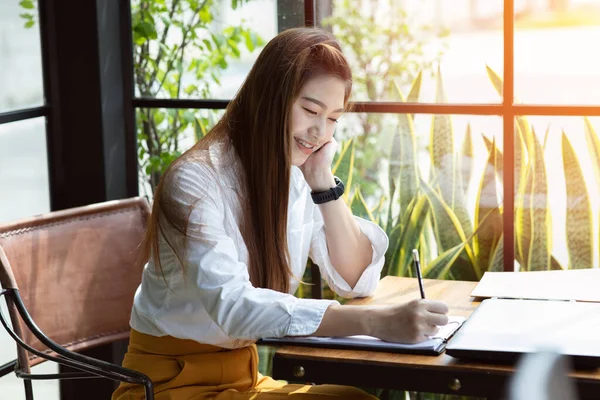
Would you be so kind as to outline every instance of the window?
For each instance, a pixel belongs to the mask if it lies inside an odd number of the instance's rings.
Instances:
[[[134,99],[134,105],[148,112],[180,109],[181,117],[193,121],[194,109],[223,109],[241,83],[262,45],[284,27],[314,24],[335,32],[354,70],[354,112],[343,117],[336,134],[342,145],[337,157],[348,157],[354,151],[353,165],[342,159],[339,174],[353,174],[348,199],[355,212],[385,225],[400,221],[424,195],[430,214],[423,216],[422,229],[410,245],[421,249],[428,275],[475,280],[486,270],[531,270],[598,266],[598,216],[600,163],[597,133],[600,128],[600,97],[592,88],[600,83],[599,57],[586,43],[595,43],[600,31],[600,5],[590,0],[574,0],[570,2],[492,1],[287,0],[269,1],[239,2],[236,11],[226,1],[206,29],[213,33],[236,32],[229,24],[241,24],[250,30],[238,31],[244,39],[227,45],[230,59],[217,61],[216,78],[208,75],[205,92],[162,92]],[[412,137],[415,153],[398,158],[394,142]],[[401,172],[414,162],[419,178],[412,187]],[[399,259],[389,272],[407,276],[413,274]],[[246,39],[261,36],[258,42],[248,48]],[[299,11],[304,19],[295,25],[285,19],[297,21]],[[452,240],[441,237],[449,232],[458,235]],[[473,272],[467,272],[465,260],[471,261]],[[184,74],[186,85],[196,81]],[[444,262],[451,267],[439,270]]]
[[[0,185],[3,189],[3,194],[0,198],[0,223],[50,211],[46,141],[46,112],[42,68],[42,57],[39,24],[32,23],[25,26],[28,21],[37,21],[37,11],[32,2],[25,1],[20,3],[15,1],[0,3],[0,86]],[[22,380],[11,374],[2,378],[2,388],[7,397],[17,399],[25,398]],[[3,329],[0,332],[0,365],[15,359],[15,343]],[[57,381],[34,381],[34,390],[37,397],[55,399],[59,397]],[[56,373],[58,369],[55,363],[45,363],[34,369],[34,373]],[[3,300],[1,306],[3,315],[7,317],[8,313]]]

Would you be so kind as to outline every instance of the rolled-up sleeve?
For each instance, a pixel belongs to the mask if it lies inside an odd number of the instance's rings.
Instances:
[[[356,216],[354,218],[360,229],[370,241],[372,246],[373,254],[371,262],[364,271],[355,286],[351,287],[336,270],[331,261],[328,251],[326,236],[322,215],[320,209],[314,205],[313,217],[314,221],[310,250],[310,259],[319,266],[322,276],[333,291],[344,298],[364,297],[373,293],[380,279],[380,275],[384,264],[386,252],[389,244],[389,240],[385,232],[376,224]]]
[[[300,299],[292,295],[273,290],[254,287],[251,283],[247,264],[240,260],[235,240],[228,235],[225,228],[226,217],[222,199],[218,187],[207,182],[198,181],[197,174],[192,174],[191,180],[180,174],[178,178],[178,190],[188,192],[179,194],[178,198],[191,198],[198,199],[192,206],[188,225],[183,260],[186,272],[186,290],[190,301],[199,301],[210,317],[229,337],[237,339],[254,340],[266,337],[302,336],[314,333],[317,329],[327,308],[332,304],[340,304],[335,301],[323,300]]]

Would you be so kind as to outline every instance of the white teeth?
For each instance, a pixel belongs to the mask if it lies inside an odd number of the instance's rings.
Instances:
[[[314,149],[312,148],[316,147],[309,144],[308,143],[301,140],[302,139],[295,138],[298,142],[299,143],[304,147],[310,149]]]

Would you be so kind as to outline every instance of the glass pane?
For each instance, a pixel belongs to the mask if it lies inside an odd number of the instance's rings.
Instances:
[[[148,10],[140,13],[140,0],[132,0],[132,13],[134,44],[135,96],[167,98],[207,98],[230,99],[237,92],[257,56],[268,40],[275,36],[280,28],[304,25],[304,0],[292,0],[280,1],[268,0],[238,1],[238,7],[233,9],[231,0],[206,3],[213,5],[191,12],[188,2],[166,1],[164,5],[159,2],[151,2]]]
[[[175,158],[191,147],[213,127],[223,114],[225,110],[167,109],[149,109],[143,108],[136,111],[137,124],[139,176],[139,191],[141,195],[152,197],[153,190],[158,183],[162,173]]]
[[[368,114],[357,113],[342,116],[336,136],[341,146],[334,165],[339,161],[334,173],[347,183],[346,199],[355,214],[378,223],[390,236],[390,247],[383,275],[414,276],[410,262],[412,249],[419,248],[425,276],[446,279],[478,280],[485,270],[502,270],[502,119],[494,116],[448,115],[418,115]]]
[[[546,104],[550,103],[563,104],[600,104],[600,91],[589,89],[600,87],[600,58],[596,47],[600,40],[600,3],[595,0],[574,0],[569,2],[565,1],[534,2],[528,12],[518,13],[515,22],[515,102]]]
[[[330,28],[341,42],[344,51],[351,63],[356,83],[354,99],[358,101],[402,101],[412,93],[409,100],[414,102],[495,103],[501,102],[501,97],[494,86],[495,75],[503,76],[503,0],[439,1],[408,0],[402,1],[364,0],[333,0],[330,15],[326,16],[323,11],[319,13],[321,26]],[[420,77],[420,91],[410,92],[416,77]],[[445,90],[436,90],[439,85]]]
[[[28,5],[33,2],[1,1],[0,7],[0,113],[21,108],[39,106],[44,103],[42,65],[39,26],[37,22],[37,10],[25,8],[22,4]]]
[[[3,189],[3,194],[0,198],[0,223],[50,211],[46,147],[45,130],[45,121],[43,117],[29,120],[0,125],[0,185]],[[2,386],[3,396],[12,399],[25,399],[22,380],[12,374],[2,378]],[[0,365],[10,361],[16,358],[16,345],[4,329],[0,329]],[[59,399],[59,384],[55,381],[34,381],[34,393],[40,398]],[[33,369],[33,373],[57,373],[57,367],[52,363],[47,363]],[[0,300],[3,316],[8,316],[4,300]]]
[[[0,197],[0,223],[50,211],[47,157],[45,130],[45,118],[40,118],[33,119],[0,125],[0,187],[4,188],[4,195]]]
[[[515,141],[515,185],[517,189],[515,200],[515,257],[521,270],[535,270],[598,267],[598,224],[600,201],[600,141],[598,135],[600,128],[600,118],[528,116],[517,118],[518,134]]]

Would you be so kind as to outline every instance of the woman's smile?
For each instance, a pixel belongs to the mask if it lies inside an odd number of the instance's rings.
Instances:
[[[296,144],[296,145],[301,152],[307,155],[309,155],[313,153],[313,152],[317,147],[316,145],[312,144],[301,139],[296,137],[294,137]]]

